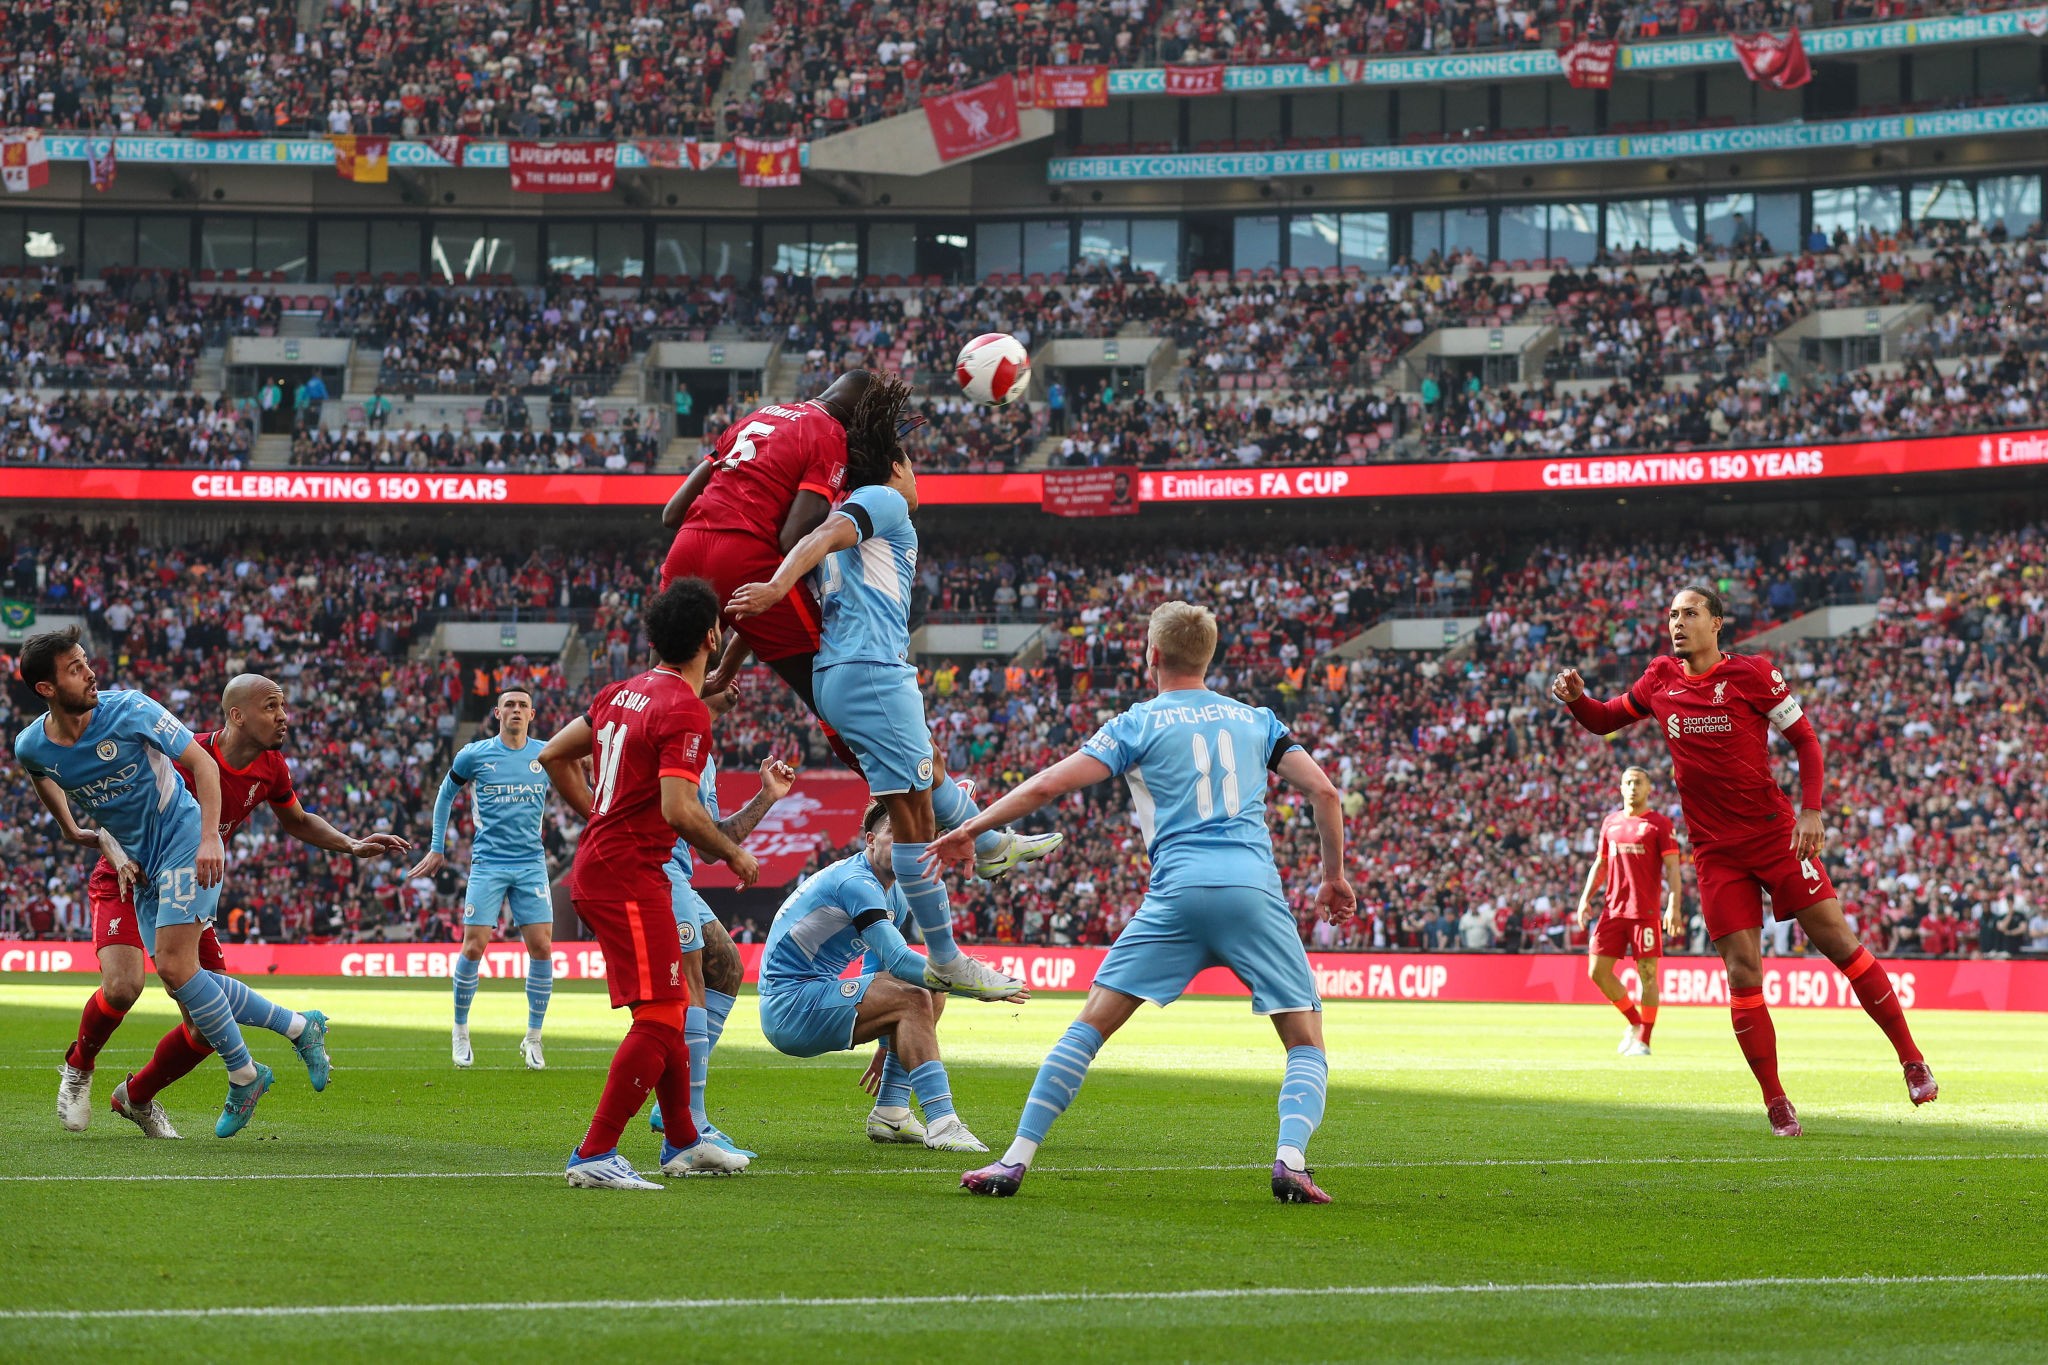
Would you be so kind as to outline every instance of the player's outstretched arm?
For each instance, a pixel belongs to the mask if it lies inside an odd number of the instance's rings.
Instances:
[[[663,526],[671,530],[679,529],[685,520],[690,507],[707,486],[717,466],[715,458],[707,458],[701,461],[667,502],[661,515]]]
[[[888,909],[876,907],[855,916],[854,923],[876,964],[896,978],[921,987],[925,985],[926,958],[911,949],[892,921]]]
[[[338,830],[322,817],[305,810],[296,796],[288,805],[273,808],[282,829],[290,837],[324,851],[348,854],[361,860],[389,853],[401,853],[412,849],[410,842],[392,833],[377,831],[358,839]]]
[[[97,832],[85,830],[78,824],[62,788],[53,779],[34,774],[31,779],[35,790],[45,808],[57,822],[61,836],[68,842],[84,847],[103,848]]]
[[[726,863],[743,888],[752,886],[759,876],[758,861],[722,830],[702,804],[697,783],[687,777],[665,775],[661,777],[661,809],[663,817],[672,830],[705,855]]]
[[[579,817],[588,821],[594,799],[583,768],[583,761],[590,756],[593,746],[593,733],[587,718],[579,716],[547,742],[538,758],[556,791]]]
[[[433,814],[429,848],[407,874],[407,880],[437,874],[446,864],[446,840],[448,827],[452,818],[454,801],[461,784],[452,768],[444,777],[438,789]]]
[[[805,576],[815,569],[832,553],[851,548],[860,542],[860,530],[850,517],[837,516],[829,518],[790,549],[769,582],[744,585],[735,591],[725,609],[734,617],[749,617],[765,611],[787,596]]]
[[[1596,700],[1587,694],[1583,678],[1576,670],[1568,668],[1560,672],[1553,681],[1551,691],[1555,699],[1566,704],[1574,718],[1584,728],[1597,735],[1608,735],[1645,718],[1645,714],[1638,711],[1627,694],[1607,701]]]
[[[1322,866],[1322,884],[1317,897],[1319,911],[1328,923],[1342,923],[1356,915],[1356,895],[1347,878],[1345,861],[1342,795],[1307,751],[1298,745],[1287,750],[1274,769],[1280,778],[1310,800],[1319,837]]]
[[[195,866],[196,877],[201,887],[211,887],[220,883],[224,875],[225,853],[219,830],[221,795],[218,766],[205,748],[194,739],[174,761],[192,775],[194,791],[200,810],[203,831]]]
[[[774,805],[790,792],[797,774],[796,767],[771,755],[760,766],[761,788],[740,811],[719,821],[718,828],[736,844],[742,844]]]
[[[973,856],[975,838],[981,833],[1004,826],[1076,790],[1096,784],[1111,775],[1111,769],[1100,760],[1084,752],[1077,752],[1026,780],[967,823],[944,833],[928,844],[924,860],[926,866],[968,862]]]

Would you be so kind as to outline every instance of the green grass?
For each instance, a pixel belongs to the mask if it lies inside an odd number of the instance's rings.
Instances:
[[[334,1016],[335,1082],[316,1097],[287,1047],[269,1034],[253,1039],[282,1082],[232,1143],[209,1136],[225,1081],[213,1062],[164,1097],[187,1141],[151,1144],[103,1107],[115,1077],[139,1064],[173,1015],[159,994],[140,1007],[103,1056],[91,1131],[66,1134],[54,1122],[54,1069],[90,983],[22,977],[0,987],[0,1178],[0,1201],[0,1312],[332,1305],[563,1304],[550,1310],[179,1318],[0,1318],[0,1359],[53,1359],[59,1351],[146,1351],[150,1360],[277,1357],[320,1360],[593,1359],[1282,1359],[2039,1360],[2048,1348],[2048,1280],[1960,1279],[2048,1272],[2048,1016],[1920,1012],[1913,1022],[1945,1088],[1938,1105],[1913,1111],[1881,1034],[1857,1011],[1780,1011],[1783,1069],[1809,1135],[1773,1141],[1720,1009],[1666,1009],[1651,1060],[1617,1059],[1614,1013],[1586,1007],[1341,1004],[1327,1016],[1333,1068],[1329,1115],[1311,1154],[1333,1206],[1281,1207],[1267,1193],[1281,1052],[1241,1002],[1194,1001],[1142,1014],[1110,1044],[1016,1200],[976,1201],[955,1188],[970,1158],[865,1142],[856,1056],[792,1062],[766,1049],[743,999],[712,1067],[713,1114],[761,1159],[745,1177],[674,1182],[660,1195],[571,1191],[556,1174],[586,1121],[623,1019],[587,988],[558,987],[549,1028],[549,1071],[523,1072],[513,1049],[524,1008],[516,983],[486,982],[474,1017],[479,1066],[459,1074],[448,1065],[444,987],[271,980],[266,993]],[[1000,1151],[1040,1057],[1075,1012],[1073,999],[1042,998],[1025,1007],[954,1005],[942,1028],[957,1100],[971,1127]],[[905,1295],[1124,1295],[1015,1302],[904,1304]],[[1435,1292],[1247,1295],[1249,1289],[1373,1290],[1406,1285]],[[1938,1283],[1800,1284],[1786,1280],[1938,1276]],[[623,1147],[648,1170],[656,1139],[636,1125]],[[153,1181],[169,1174],[313,1179]]]

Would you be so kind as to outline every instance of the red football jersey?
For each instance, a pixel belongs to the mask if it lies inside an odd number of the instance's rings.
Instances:
[[[1679,850],[1673,823],[1660,812],[1646,809],[1640,816],[1623,811],[1609,812],[1599,828],[1600,849],[1607,865],[1605,917],[1655,922],[1660,918],[1664,897],[1664,857]]]
[[[1799,702],[1782,675],[1765,656],[1729,654],[1707,674],[1689,676],[1681,659],[1668,655],[1657,657],[1626,695],[1627,706],[1638,717],[1655,717],[1667,742],[1689,834],[1695,846],[1754,838],[1775,829],[1790,831],[1794,808],[1775,778],[1768,742],[1769,730],[1787,730],[1804,716]]]
[[[666,905],[671,886],[663,869],[678,837],[661,814],[661,778],[675,776],[698,782],[710,757],[711,716],[693,688],[675,672],[660,667],[603,689],[585,715],[594,732],[592,813],[576,850],[571,894],[577,899],[604,901],[658,899]]]
[[[752,412],[721,434],[713,453],[705,457],[716,465],[708,484],[688,509],[683,530],[741,533],[776,545],[797,492],[808,490],[835,502],[844,488],[847,457],[846,433],[839,421],[813,402],[794,406],[771,404]],[[688,566],[664,566],[664,580],[679,576]]]
[[[195,735],[196,742],[214,758],[218,768],[221,793],[219,832],[224,842],[251,817],[258,802],[266,801],[274,807],[288,807],[296,798],[290,771],[281,753],[274,751],[263,752],[244,769],[231,768],[219,751],[219,731]],[[102,856],[89,875],[88,894],[97,899],[116,901],[124,899],[112,866]],[[176,768],[187,788],[197,795],[192,775],[181,764]]]

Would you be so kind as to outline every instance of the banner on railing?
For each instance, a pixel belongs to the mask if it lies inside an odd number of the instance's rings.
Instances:
[[[2009,432],[1764,449],[1339,466],[1143,471],[1135,479],[1138,504],[1609,491],[1664,487],[1770,487],[1817,481],[1983,471],[2048,465],[2048,428]],[[133,469],[96,466],[81,468],[9,468],[0,480],[0,500],[307,505],[505,505],[600,507],[662,506],[676,488],[674,476],[615,474],[507,475]],[[1046,478],[1080,470],[998,474],[926,474],[918,479],[921,505],[1046,505]]]
[[[512,191],[520,193],[549,194],[580,194],[605,193],[614,189],[618,146],[608,142],[515,142],[508,145]]]
[[[1125,467],[1101,467],[1075,470],[1049,470],[1043,476],[1041,507],[1046,513],[1066,517],[1093,517],[1135,515],[1139,510],[1137,470]]]
[[[1165,93],[1177,96],[1202,96],[1223,93],[1226,67],[1221,64],[1168,67],[1165,74]]]
[[[954,93],[925,97],[922,102],[939,161],[948,162],[983,153],[1016,141],[1020,136],[1019,107],[1015,78],[1005,74],[987,83]]]
[[[1110,85],[1110,67],[1101,64],[1081,65],[1038,67],[1026,85],[1037,108],[1063,108],[1104,107],[1108,104]]]
[[[1310,952],[1309,957],[1322,998],[1329,1001],[1606,1004],[1577,954],[1385,954]],[[2048,960],[1899,959],[1884,963],[1906,1008],[2048,1012]],[[228,971],[239,976],[285,975],[447,980],[460,948],[449,944],[223,945]],[[1035,992],[1082,992],[1090,986],[1107,950],[976,944],[973,951],[994,967],[1023,981]],[[1823,959],[1765,959],[1762,992],[1772,1008],[1861,1008],[1846,976]],[[1727,1006],[1726,975],[1718,958],[1666,957],[1660,963],[1658,985],[1663,1005]],[[99,971],[89,943],[0,940],[0,975]],[[553,956],[558,980],[602,980],[605,974],[604,954],[594,942],[556,941]],[[495,943],[481,962],[481,976],[521,980],[528,955],[521,943]],[[1211,968],[1196,976],[1188,994],[1243,998],[1249,991],[1227,968]],[[757,982],[762,945],[737,944],[746,982]],[[1632,962],[1616,968],[1630,995],[1640,995],[1640,980]]]

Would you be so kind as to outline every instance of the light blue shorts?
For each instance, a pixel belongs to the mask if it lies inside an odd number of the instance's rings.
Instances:
[[[879,796],[927,790],[934,784],[932,741],[915,669],[907,664],[851,662],[818,669],[813,676],[819,716],[845,739],[858,757],[871,795]]]
[[[512,924],[520,928],[535,924],[552,924],[553,912],[547,867],[543,860],[530,863],[482,866],[473,864],[467,884],[463,920],[463,925],[491,927],[498,923],[500,910],[508,901]]]
[[[1148,893],[1138,912],[1111,946],[1093,983],[1163,1006],[1180,997],[1198,972],[1215,965],[1229,968],[1252,992],[1254,1013],[1262,1015],[1322,1009],[1314,978],[1292,914],[1282,899],[1263,887],[1191,887],[1162,895]]]
[[[852,1049],[859,1005],[876,975],[871,973],[854,978],[806,981],[793,985],[762,989],[759,1000],[760,1020],[764,1036],[777,1050],[789,1056],[805,1058]]]
[[[195,875],[199,838],[196,828],[190,838],[176,841],[152,876],[138,878],[133,891],[137,922],[146,951],[154,958],[158,926],[193,923],[208,925],[215,921],[223,884],[201,888]]]
[[[672,907],[682,952],[687,953],[700,951],[703,945],[702,929],[705,924],[716,921],[716,914],[690,884],[689,877],[677,863],[670,861],[663,866],[671,886]]]

